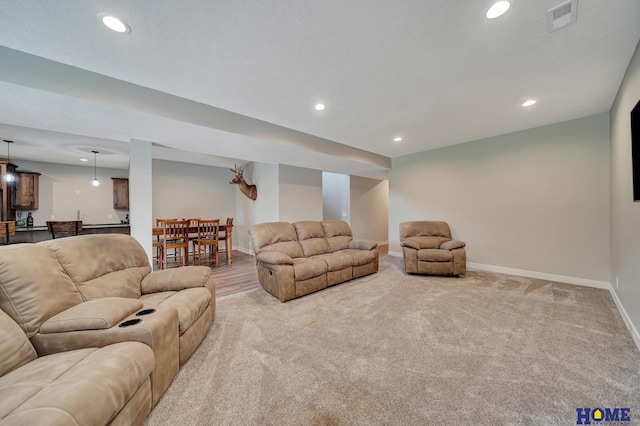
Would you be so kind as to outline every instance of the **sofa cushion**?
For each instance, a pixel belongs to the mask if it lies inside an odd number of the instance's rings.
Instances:
[[[154,366],[154,353],[147,345],[136,342],[124,342],[100,348],[83,349],[59,353],[39,358],[19,368],[0,378],[0,423],[5,424],[44,424],[42,420],[47,419],[46,424],[97,425],[108,424],[147,380]]]
[[[211,274],[211,268],[207,266],[185,266],[187,267],[172,268],[151,273],[144,277],[141,284],[141,290],[143,294],[167,291],[178,291],[189,288],[204,287]]]
[[[400,239],[401,241],[408,237],[431,236],[442,237],[446,240],[452,240],[451,233],[448,223],[441,221],[410,221],[408,222],[404,222],[400,224]]]
[[[209,290],[203,287],[185,289],[178,292],[167,292],[155,293],[141,296],[140,301],[144,303],[144,308],[174,308],[178,313],[178,322],[179,334],[181,335],[199,318],[209,305],[211,300],[211,294]]]
[[[40,328],[40,333],[44,334],[86,330],[93,330],[108,329],[114,326],[128,316],[142,309],[143,303],[137,299],[109,297],[88,301],[70,308],[56,315],[44,322]]]
[[[322,221],[321,223],[331,252],[348,249],[350,241],[353,239],[351,229],[348,223],[341,221]]]
[[[372,250],[378,246],[378,242],[371,240],[358,239],[360,240],[352,240],[349,244],[349,248],[353,249],[366,250]]]
[[[295,280],[296,281],[306,280],[327,273],[327,264],[323,260],[317,259],[298,258],[294,259],[294,263],[293,267]]]
[[[454,240],[452,241],[447,241],[441,244],[440,249],[449,250],[453,250],[461,248],[464,248],[467,244],[461,241]]]
[[[353,257],[349,253],[341,252],[327,254],[314,256],[313,259],[319,259],[325,262],[327,266],[327,271],[336,271],[352,267],[353,265]]]
[[[288,255],[293,258],[298,258],[304,256],[302,249],[297,238],[297,234],[293,225],[286,222],[270,222],[252,226],[249,231],[250,236],[253,249],[256,254],[265,251],[277,251]]]
[[[139,299],[144,305],[144,309],[155,308],[161,303],[172,296],[178,293],[175,291],[165,291],[163,292],[151,293],[142,295]]]
[[[146,253],[134,237],[123,234],[96,234],[71,237],[45,241],[37,243],[50,249],[83,295],[87,300],[104,297],[124,297],[137,298],[141,295],[140,284],[142,280],[151,270]]]
[[[353,261],[353,266],[355,267],[365,265],[376,261],[378,254],[377,250],[372,251],[353,249],[348,249],[340,252],[341,253],[347,254],[352,257]]]
[[[272,252],[264,251],[255,255],[255,257],[257,262],[262,262],[267,264],[276,265],[293,265],[293,259],[289,256],[283,253],[277,252]]]
[[[293,223],[300,245],[301,246],[305,257],[310,257],[315,255],[328,253],[330,252],[330,248],[324,234],[324,230],[320,222],[314,221],[302,221]]]
[[[24,331],[29,339],[34,335],[45,320],[67,309],[84,301],[79,291],[57,260],[53,253],[45,247],[33,244],[19,244],[0,247],[0,308],[8,314]]]
[[[408,237],[403,240],[403,245],[418,249],[437,249],[445,242],[449,240],[445,238],[437,236],[417,236],[413,237]]]
[[[452,262],[453,258],[453,254],[450,250],[432,249],[422,249],[417,251],[417,256],[419,261],[436,262]]]
[[[0,310],[0,347],[0,377],[8,373],[16,368],[37,358],[37,353],[23,331],[4,311]]]

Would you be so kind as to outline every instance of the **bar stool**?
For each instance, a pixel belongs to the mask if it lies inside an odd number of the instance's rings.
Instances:
[[[1,222],[0,223],[0,237],[5,237],[6,239],[6,243],[4,244],[10,244],[10,237],[15,235],[15,231],[16,223],[15,221],[3,221]]]
[[[74,221],[46,221],[47,228],[52,237],[52,239],[56,239],[57,237],[76,236],[82,231],[83,222],[78,220]]]

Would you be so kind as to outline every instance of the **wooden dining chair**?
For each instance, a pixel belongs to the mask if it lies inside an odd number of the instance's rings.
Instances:
[[[160,239],[159,238],[152,240],[152,248],[154,249],[155,253],[154,260],[154,264],[157,263],[159,267],[161,263],[161,259],[163,255],[163,245]]]
[[[163,251],[162,235],[158,235],[152,243],[152,247],[156,250],[155,259],[159,267],[161,265],[163,256],[162,249]],[[156,228],[162,228],[165,221],[174,221],[178,218],[156,218],[155,223]],[[176,252],[174,249],[174,258],[177,258]]]
[[[188,264],[188,256],[189,242],[188,238],[189,222],[185,220],[167,220],[162,222],[163,226],[162,247],[162,254],[160,266],[160,269],[167,269],[167,264],[168,250],[174,249],[176,252],[183,251],[183,260],[182,265],[187,266]]]
[[[214,219],[210,220],[199,220],[198,227],[198,232],[197,239],[193,242],[194,264],[197,258],[198,265],[201,265],[206,256],[207,248],[209,249],[209,262],[217,267],[219,266],[219,233],[220,219]]]
[[[225,231],[219,236],[219,240],[223,243],[221,243],[224,250],[221,252],[225,254],[227,260],[229,259],[229,255],[226,251],[226,241],[228,236],[231,232],[230,231],[233,225],[233,218],[228,217],[226,220],[226,226]]]
[[[185,220],[189,221],[189,242],[192,243],[197,240],[197,229],[200,218],[184,218],[181,220]]]

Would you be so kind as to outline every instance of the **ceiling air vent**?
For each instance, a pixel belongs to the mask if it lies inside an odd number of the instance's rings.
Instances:
[[[568,0],[547,11],[548,30],[551,32],[576,22],[577,4],[577,0]]]

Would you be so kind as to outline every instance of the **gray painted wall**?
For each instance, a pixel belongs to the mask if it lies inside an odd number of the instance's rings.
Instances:
[[[323,209],[323,220],[343,220],[350,223],[350,176],[328,172],[322,172]]]
[[[259,223],[278,221],[280,216],[279,209],[280,202],[279,179],[279,166],[271,164],[257,163],[253,162],[245,165],[244,175],[247,180],[257,185],[258,193],[256,200],[250,200],[236,189],[235,202],[236,207],[235,212],[233,238],[233,246],[250,253],[251,248],[248,231],[252,225]]]
[[[128,170],[104,168],[96,168],[96,174],[101,183],[100,187],[92,187],[91,182],[94,176],[93,163],[90,167],[36,162],[18,161],[19,170],[27,170],[41,173],[39,180],[39,209],[32,211],[35,226],[45,226],[52,215],[57,220],[76,220],[78,211],[80,211],[80,219],[89,224],[118,223],[125,218],[127,211],[118,211],[113,209],[113,189],[111,177],[128,177]],[[25,220],[27,215],[26,210],[23,214]]]
[[[308,220],[317,221],[322,220],[323,208],[322,183],[322,171],[284,165],[279,165],[280,207],[280,220],[286,222],[292,222]]]
[[[223,222],[229,217],[233,217],[235,210],[235,194],[238,190],[236,186],[228,183],[234,175],[226,168],[160,160],[153,160],[152,165],[153,204],[152,217],[157,218],[195,218],[212,219],[219,218]]]
[[[398,223],[410,220],[445,220],[451,226],[454,238],[467,242],[468,262],[596,281],[603,286],[609,281],[609,114],[594,116],[394,159],[390,175],[389,222],[390,252],[400,252]]]
[[[350,193],[351,197],[350,204],[351,226],[354,238],[359,239],[368,239],[380,242],[386,242],[388,239],[389,186],[387,180],[379,180],[355,176],[351,176],[350,181],[351,190]]]
[[[611,110],[611,253],[611,281],[613,289],[635,330],[635,336],[637,340],[640,327],[640,202],[633,202],[632,181],[630,112],[640,99],[640,44],[632,59]],[[640,341],[636,341],[640,348]]]

